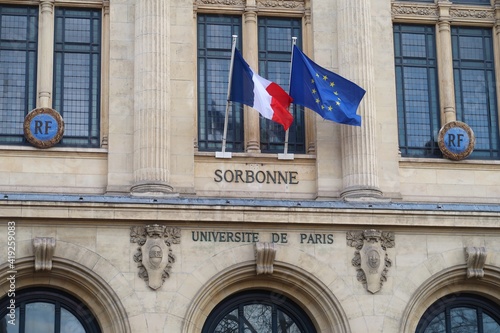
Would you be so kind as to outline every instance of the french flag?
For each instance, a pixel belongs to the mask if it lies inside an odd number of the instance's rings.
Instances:
[[[286,131],[293,121],[293,117],[287,109],[293,100],[279,85],[264,78],[255,73],[244,60],[238,49],[235,49],[231,82],[230,100],[247,105],[257,110],[263,117],[272,120],[282,125]]]

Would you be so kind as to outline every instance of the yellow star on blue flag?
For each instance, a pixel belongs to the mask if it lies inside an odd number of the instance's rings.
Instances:
[[[318,113],[325,119],[331,120],[339,123],[357,126],[361,126],[361,118],[357,113],[358,107],[366,91],[354,83],[346,79],[339,75],[325,69],[315,63],[304,54],[300,50],[296,45],[294,45],[290,85],[290,95],[293,99],[293,103],[304,106]]]

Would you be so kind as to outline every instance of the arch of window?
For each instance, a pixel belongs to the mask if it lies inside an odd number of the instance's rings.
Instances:
[[[52,288],[27,288],[15,293],[15,297],[10,297],[7,294],[0,302],[0,332],[4,333],[27,333],[31,332],[46,333],[62,333],[66,332],[79,333],[101,333],[101,330],[95,317],[85,304],[76,298],[68,294]],[[15,304],[15,310],[10,308]],[[15,302],[11,302],[12,298]]]
[[[500,310],[499,305],[486,298],[473,294],[466,293],[464,294],[450,294],[439,299],[428,308],[421,318],[416,329],[416,333],[489,333],[500,332]]]
[[[203,328],[202,333],[236,333],[243,332],[302,333],[316,333],[315,327],[305,312],[296,304],[285,296],[272,291],[260,290],[248,290],[230,296],[217,305],[210,314],[207,319]]]

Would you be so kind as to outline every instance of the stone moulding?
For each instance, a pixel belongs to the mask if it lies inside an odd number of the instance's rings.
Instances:
[[[435,4],[430,4],[402,3],[392,2],[391,12],[393,19],[399,20],[430,20],[437,21],[442,14],[440,14],[440,6]],[[445,17],[449,15],[449,18],[455,22],[459,21],[466,22],[483,22],[494,23],[495,19],[495,10],[491,8],[482,8],[463,6],[454,6],[444,2],[443,5],[445,9]]]
[[[392,262],[389,258],[386,252],[386,248],[391,248],[395,246],[395,237],[393,232],[383,232],[378,230],[370,229],[368,230],[347,232],[346,237],[348,245],[356,249],[352,263],[357,269],[357,280],[364,284],[368,291],[372,293],[378,292],[387,278],[388,269],[392,266]]]
[[[256,0],[256,7],[261,9],[270,10],[286,10],[303,11],[305,7],[305,0]],[[195,9],[202,8],[208,9],[216,7],[231,10],[244,10],[247,5],[246,0],[194,0],[193,4]]]
[[[494,10],[486,9],[481,9],[461,8],[452,8],[450,11],[450,16],[453,18],[462,18],[481,19],[494,20],[495,18],[495,14]]]
[[[480,278],[484,277],[484,267],[487,255],[486,247],[465,247],[465,258],[467,266],[467,278]]]
[[[427,5],[409,4],[393,3],[392,6],[391,11],[393,18],[401,18],[416,17],[433,19],[437,19],[439,15],[437,7],[434,5]]]
[[[276,254],[277,249],[274,243],[263,243],[259,242],[255,244],[256,266],[256,275],[263,274],[273,274],[273,266]]]
[[[56,245],[56,241],[55,238],[49,237],[36,237],[32,240],[35,260],[35,271],[43,271],[45,270],[50,271],[52,268],[52,260]]]
[[[130,242],[139,244],[140,245],[133,257],[134,261],[138,264],[139,271],[138,276],[147,282],[149,287],[154,290],[160,288],[165,280],[169,276],[172,265],[175,261],[175,257],[172,252],[171,245],[180,243],[180,229],[175,227],[169,227],[156,224],[144,226],[133,226],[130,230]]]
[[[258,7],[269,8],[275,8],[294,9],[304,9],[304,1],[284,0],[258,0],[257,3]]]

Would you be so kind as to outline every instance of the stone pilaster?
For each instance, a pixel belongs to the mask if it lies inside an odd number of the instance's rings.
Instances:
[[[310,0],[305,1],[304,25],[303,42],[303,50],[305,50],[307,54],[313,54],[313,48],[312,41],[314,37],[312,28],[311,13],[311,4]],[[305,111],[306,137],[306,153],[311,154],[316,154],[316,143],[315,116],[315,112]]]
[[[248,1],[246,10],[244,16],[244,24],[245,46],[243,49],[243,56],[252,69],[257,70],[258,66],[258,55],[257,18],[256,7],[253,1]],[[245,106],[245,146],[246,152],[259,153],[260,151],[260,132],[259,113]]]
[[[382,193],[379,188],[376,148],[376,120],[374,88],[375,84],[372,42],[372,36],[370,27],[371,17],[371,8],[369,0],[339,0],[338,5],[339,74],[359,85],[367,91],[357,112],[362,116],[362,127],[341,125],[342,159],[343,187],[341,196],[346,198],[353,197],[380,197]]]
[[[109,73],[110,53],[109,44],[110,46],[110,4],[109,0],[105,0],[103,3],[102,44],[102,64],[101,93],[101,146],[106,148],[108,147],[109,125],[109,83],[110,77]]]
[[[40,33],[39,42],[39,80],[38,107],[47,108],[52,108],[53,59],[54,31],[54,0],[41,0],[41,7],[39,23],[41,28],[39,29]]]
[[[437,26],[438,30],[437,55],[439,60],[439,64],[438,68],[439,72],[439,77],[440,99],[443,119],[442,120],[443,125],[449,122],[456,120],[456,113],[453,71],[452,48],[450,21],[450,14],[451,2],[445,0],[441,0],[438,2],[439,10],[439,21]]]
[[[134,96],[134,177],[135,183],[131,190],[135,194],[150,194],[159,195],[172,192],[173,188],[169,184],[169,111],[168,106],[169,44],[168,11],[169,1],[159,0],[138,0],[136,4],[135,19],[135,62],[134,73],[135,77]]]

